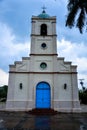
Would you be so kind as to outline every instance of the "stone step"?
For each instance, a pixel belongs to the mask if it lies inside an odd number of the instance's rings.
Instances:
[[[40,109],[34,108],[36,109],[33,109],[28,112],[29,114],[38,115],[54,115],[58,113],[58,112],[52,109]]]

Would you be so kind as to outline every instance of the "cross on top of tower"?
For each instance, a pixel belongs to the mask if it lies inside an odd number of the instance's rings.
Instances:
[[[44,10],[47,8],[44,6],[41,8]]]
[[[45,13],[45,11],[46,7],[44,6],[41,8],[43,9],[43,13]]]

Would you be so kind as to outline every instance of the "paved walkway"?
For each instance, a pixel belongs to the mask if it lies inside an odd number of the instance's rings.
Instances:
[[[87,105],[83,105],[82,103],[81,107],[81,111],[84,113],[85,111],[87,114]]]
[[[73,114],[69,113],[65,114],[60,113],[58,114],[49,116],[45,115],[41,116],[43,115],[32,115],[25,112],[8,112],[0,111],[0,130],[87,130],[87,113],[79,113],[79,114],[77,113]]]

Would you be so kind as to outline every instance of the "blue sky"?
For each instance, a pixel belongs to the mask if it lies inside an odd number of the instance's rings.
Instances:
[[[83,31],[85,32],[82,34],[79,33],[78,29],[74,27],[75,28],[70,29],[67,27],[65,27],[65,23],[67,12],[67,0],[42,0],[0,0],[0,86],[6,84],[8,84],[8,78],[9,64],[13,64],[15,62],[13,61],[21,60],[21,57],[28,56],[29,56],[30,48],[30,43],[31,23],[31,19],[32,15],[36,15],[35,16],[39,15],[42,11],[42,6],[45,5],[47,9],[46,10],[47,13],[51,16],[56,16],[57,20],[57,26],[56,24],[57,30],[57,43],[58,55],[62,57],[65,57],[65,61],[72,61],[72,64],[74,64],[78,65],[78,79],[84,79],[84,86],[87,86],[87,36],[87,32]]]

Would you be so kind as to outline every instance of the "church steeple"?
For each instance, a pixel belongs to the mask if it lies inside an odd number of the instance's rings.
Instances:
[[[55,55],[53,54],[57,54],[57,50],[56,35],[56,18],[55,16],[51,16],[47,14],[45,10],[47,8],[43,7],[42,13],[37,16],[33,16],[32,19],[32,27],[31,42],[31,54],[50,54],[48,55],[52,54]],[[46,48],[43,48],[42,46],[44,42],[46,46]]]

